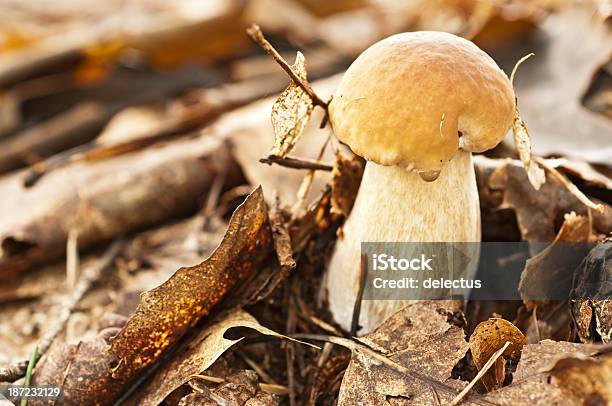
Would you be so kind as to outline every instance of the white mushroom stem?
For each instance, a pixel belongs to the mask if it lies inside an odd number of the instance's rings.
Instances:
[[[330,309],[337,322],[344,328],[349,330],[358,289],[360,268],[360,242],[480,242],[480,216],[479,199],[471,153],[460,150],[452,160],[445,164],[437,180],[430,182],[424,181],[418,173],[394,166],[382,166],[372,162],[367,163],[360,188],[352,212],[343,227],[343,237],[338,238],[325,281]],[[362,327],[360,335],[371,331],[377,327],[388,317],[410,302],[403,300],[363,300],[359,323]],[[466,274],[472,277],[476,270],[477,259],[470,258],[470,269]]]

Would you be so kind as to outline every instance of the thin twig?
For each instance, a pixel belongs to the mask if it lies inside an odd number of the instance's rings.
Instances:
[[[314,178],[316,171],[311,169],[308,174],[304,178],[301,184],[297,194],[297,201],[294,205],[292,209],[292,219],[295,220],[300,215],[302,211],[305,207],[306,199],[313,183]],[[325,152],[327,146],[331,138],[331,133],[330,133],[321,147],[317,156],[317,161],[321,161]]]
[[[514,83],[514,79],[519,66],[525,61],[536,54],[532,53],[529,53],[518,60],[513,68],[512,73],[511,71],[510,80],[512,86]]]
[[[340,336],[344,334],[339,330],[339,329],[328,323],[315,316],[311,315],[308,318],[314,325],[327,332],[333,334]]]
[[[532,315],[535,328],[539,343],[541,340],[541,335],[539,327],[539,324],[537,316],[537,308],[538,306],[536,305],[533,310]]]
[[[78,231],[75,229],[69,231],[67,240],[66,253],[66,277],[67,285],[69,289],[73,289],[75,286],[78,279],[79,269],[78,237]]]
[[[295,383],[294,369],[295,357],[295,344],[289,341],[284,343],[285,345],[286,370],[287,376],[288,390],[289,402],[290,406],[296,406]],[[290,284],[287,284],[286,295],[286,303],[288,307],[286,326],[287,335],[289,336],[295,332],[297,320],[296,319],[296,311],[291,292]]]
[[[365,288],[367,272],[367,255],[361,255],[358,290],[353,309],[350,334],[351,336],[355,336],[359,328],[359,324],[358,324],[360,315],[364,289]]]
[[[223,188],[227,174],[227,170],[223,170],[219,175],[215,177],[207,196],[205,205],[202,211],[202,222],[200,230],[197,232],[204,230],[210,230],[211,222],[215,214],[218,204]]]
[[[280,395],[287,395],[289,392],[287,387],[282,385],[274,384],[262,383],[258,383],[259,389],[265,392]],[[197,375],[191,375],[190,378],[195,379],[201,380],[207,382],[218,384],[226,382],[226,379],[217,377],[195,374]]]
[[[297,158],[288,156],[282,157],[275,155],[269,155],[268,157],[259,159],[259,162],[264,163],[269,165],[274,164],[295,169],[304,169],[313,170],[332,171],[334,166],[328,164],[317,161],[310,160],[301,158]]]
[[[586,206],[599,212],[600,213],[604,213],[604,206],[601,204],[597,204],[591,201],[582,191],[555,168],[549,165],[546,160],[536,156],[533,156],[533,159],[556,178],[565,188],[581,202]]]
[[[101,276],[103,272],[112,262],[120,252],[123,245],[123,239],[116,239],[94,265],[85,269],[81,278],[76,285],[71,295],[63,306],[60,315],[54,322],[52,327],[40,338],[38,356],[39,358],[48,350],[54,340],[65,327],[68,320],[85,294]],[[12,382],[24,376],[30,361],[24,360],[6,368],[0,368],[0,382]]]
[[[510,344],[510,342],[506,342],[503,347],[496,351],[485,364],[483,367],[469,384],[451,401],[449,405],[452,406],[458,405],[468,393],[471,389],[482,377],[492,366],[503,353],[507,348]]]
[[[244,361],[248,366],[254,370],[265,383],[274,385],[278,385],[278,383],[262,368],[243,351],[238,349],[237,353]]]
[[[249,36],[273,58],[290,77],[292,81],[305,91],[312,100],[313,104],[322,107],[327,111],[328,103],[321,99],[314,91],[308,82],[303,80],[299,75],[294,72],[292,68],[276,50],[266,39],[259,26],[254,24],[246,30]]]

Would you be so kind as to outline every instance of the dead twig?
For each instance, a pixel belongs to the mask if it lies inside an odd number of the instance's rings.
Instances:
[[[103,272],[119,254],[124,243],[122,239],[116,239],[108,248],[98,261],[90,267],[85,269],[81,278],[76,285],[71,295],[63,306],[60,315],[54,322],[52,326],[42,337],[39,342],[38,358],[40,358],[49,348],[54,340],[65,327],[68,320],[85,294],[101,276]],[[13,382],[25,375],[30,361],[24,360],[4,368],[0,368],[0,382]]]
[[[78,237],[78,232],[75,228],[68,233],[66,252],[66,278],[69,289],[73,289],[75,286],[78,279],[79,269]]]
[[[258,383],[259,389],[265,392],[280,395],[287,395],[289,392],[287,387],[282,385],[265,383]],[[190,378],[204,381],[217,384],[224,383],[226,380],[223,378],[216,377],[204,375],[191,375]]]
[[[279,385],[263,368],[259,366],[259,364],[249,357],[245,352],[241,350],[237,350],[238,354],[249,367],[252,368],[265,383],[275,385]]]
[[[290,406],[296,406],[295,385],[294,367],[295,359],[295,346],[293,342],[284,342],[287,370],[288,393]],[[286,329],[288,336],[295,333],[296,325],[297,322],[295,305],[292,299],[292,295],[290,287],[288,283],[286,291],[286,303],[288,307],[288,312],[287,316]]]
[[[301,184],[297,194],[297,201],[294,205],[292,209],[292,220],[295,220],[300,215],[302,211],[305,207],[306,199],[311,188],[314,178],[316,171],[311,169],[308,174],[304,178]],[[317,161],[321,160],[330,141],[331,137],[331,133],[330,133],[323,144],[317,156]]]
[[[508,347],[511,343],[509,341],[504,344],[504,346],[495,352],[485,364],[483,367],[469,384],[449,403],[450,406],[454,406],[459,404],[468,393],[471,389],[482,377],[491,367],[503,353]]]
[[[295,83],[306,92],[315,106],[319,106],[327,110],[328,103],[321,99],[314,91],[308,82],[303,80],[299,75],[294,72],[292,68],[276,50],[266,39],[259,26],[254,24],[249,28],[247,30],[248,35],[273,58],[290,77],[293,82]]]
[[[364,289],[366,283],[367,269],[367,258],[365,255],[361,255],[360,269],[358,290],[356,298],[354,305],[351,324],[351,328],[350,332],[351,336],[355,336],[360,326],[358,325],[359,320]]]
[[[258,161],[269,165],[276,164],[280,166],[296,169],[320,170],[325,171],[332,171],[333,166],[328,164],[317,161],[310,160],[301,158],[297,158],[288,156],[282,157],[275,155],[269,155],[268,157],[262,158]]]

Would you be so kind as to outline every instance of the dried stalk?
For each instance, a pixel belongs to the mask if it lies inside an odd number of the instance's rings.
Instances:
[[[307,93],[315,106],[319,106],[327,110],[328,103],[323,100],[315,93],[310,84],[306,81],[302,80],[299,75],[294,72],[292,68],[276,50],[266,39],[259,26],[254,24],[249,29],[248,27],[247,32],[255,42],[267,52],[281,67],[290,77],[293,82],[294,82]]]

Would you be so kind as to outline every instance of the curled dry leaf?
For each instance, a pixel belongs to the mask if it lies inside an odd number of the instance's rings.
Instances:
[[[469,344],[474,362],[479,370],[483,368],[489,359],[501,348],[508,342],[511,343],[504,352],[501,357],[496,360],[494,365],[484,374],[481,380],[488,392],[501,387],[505,379],[505,361],[504,357],[510,357],[515,358],[519,356],[523,347],[526,343],[525,337],[519,329],[510,322],[500,318],[492,318],[483,322],[477,326],[469,340]]]
[[[599,171],[592,165],[587,162],[563,158],[558,158],[556,159],[548,159],[547,161],[550,167],[562,169],[565,172],[579,178],[587,183],[587,184],[602,188],[609,190],[612,190],[612,179]]]
[[[607,376],[607,384],[609,392],[610,373],[600,368],[610,368],[609,354],[600,356],[596,358],[584,358],[598,351],[598,346],[548,340],[544,340],[539,343],[526,345],[522,350],[521,359],[513,376],[513,380],[510,385],[488,394],[483,400],[506,406],[524,405],[541,406],[557,405],[561,406],[586,405],[604,405],[609,403],[599,393],[585,394],[583,390],[587,388],[600,387],[602,377]],[[580,373],[576,374],[575,363],[572,358],[592,361],[597,367],[588,366],[587,362],[580,363]],[[557,373],[558,379],[553,375],[552,370],[558,361],[562,361],[560,369]],[[564,364],[573,368],[564,369]],[[604,361],[599,364],[598,360]]]
[[[262,191],[258,187],[234,213],[229,223],[228,229],[220,245],[205,261],[198,265],[179,269],[168,281],[156,288],[143,294],[137,310],[123,329],[111,343],[111,351],[119,357],[120,362],[112,372],[114,378],[123,381],[129,380],[154,362],[192,326],[208,313],[229,293],[239,280],[247,281],[255,274],[262,263],[272,252],[272,239],[267,210]]]
[[[438,393],[443,401],[449,402],[465,383],[451,379],[451,372],[456,363],[464,356],[468,348],[462,329],[448,323],[448,316],[453,313],[455,307],[452,302],[431,301],[411,304],[389,318],[376,330],[360,339],[363,343],[384,354],[391,360],[453,390]],[[338,405],[385,405],[389,398],[410,399],[416,404],[431,402],[433,396],[427,382],[402,373],[359,351],[354,351],[351,361],[345,373],[339,394]]]
[[[612,402],[612,356],[608,356],[602,359],[596,359],[587,357],[583,355],[573,357],[563,358],[557,361],[550,371],[550,373],[563,393],[578,404],[599,405],[605,405]]]
[[[518,160],[499,160],[490,159],[480,156],[474,156],[478,184],[482,207],[492,212],[501,209],[512,209],[515,213],[518,226],[522,239],[531,243],[539,243],[553,241],[556,236],[556,226],[558,219],[564,215],[573,211],[580,215],[588,215],[588,208],[555,177],[550,175],[539,191],[535,191],[529,184],[526,174]],[[600,218],[593,216],[593,230],[605,234],[612,232],[606,216],[607,210]],[[536,252],[537,246],[532,246],[532,252]]]
[[[512,129],[513,131],[515,146],[521,161],[526,170],[528,179],[531,185],[537,190],[545,183],[546,177],[543,169],[539,167],[537,163],[533,159],[531,151],[531,140],[526,126],[519,114],[518,110],[515,110],[515,115]]]
[[[574,275],[573,286],[571,297],[576,299],[571,302],[571,311],[575,322],[578,335],[583,342],[601,341],[606,344],[612,341],[612,303],[609,299],[610,292],[609,287],[601,283],[594,284],[593,281],[604,281],[612,279],[612,240],[596,245],[589,253],[578,267]]]
[[[88,341],[83,341],[75,345],[69,345],[59,340],[51,348],[48,353],[43,356],[36,368],[33,380],[33,385],[56,385],[62,388],[62,404],[67,406],[76,405],[109,405],[121,390],[123,385],[121,381],[113,380],[109,372],[115,358],[109,351],[109,344],[100,336]],[[29,405],[48,405],[46,401],[29,401]]]
[[[314,106],[311,97],[297,84],[292,80],[288,87],[279,97],[272,107],[272,122],[275,135],[275,141],[272,149],[269,154],[283,158],[291,151],[302,134],[311,115]],[[302,53],[298,51],[294,65],[291,68],[302,80],[307,81],[307,75],[305,63],[305,59]]]
[[[527,260],[524,271],[522,272],[519,287],[520,294],[524,301],[566,300],[571,290],[574,271],[589,251],[590,223],[588,217],[572,213],[565,215],[563,224],[554,241],[538,254]]]
[[[161,367],[145,385],[130,399],[129,403],[141,406],[154,406],[160,404],[172,391],[189,381],[191,376],[200,373],[208,368],[227,350],[242,339],[224,339],[224,334],[230,329],[236,327],[245,327],[253,329],[262,334],[287,339],[291,339],[260,325],[255,318],[241,310],[234,310],[224,318],[211,326],[198,332],[192,339],[180,346],[170,360]]]

